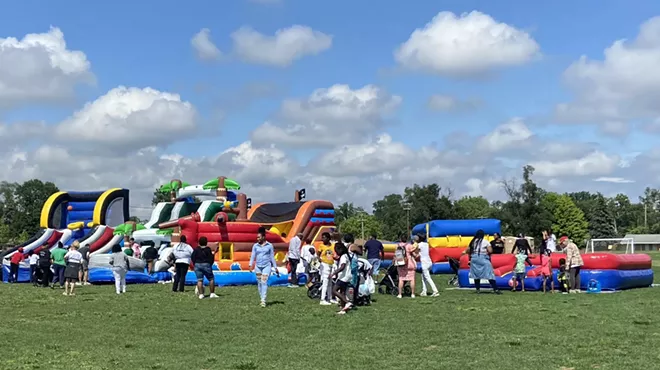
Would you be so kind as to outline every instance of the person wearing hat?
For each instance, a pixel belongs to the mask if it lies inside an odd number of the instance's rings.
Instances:
[[[581,281],[580,276],[580,270],[584,263],[578,247],[564,234],[560,239],[560,244],[566,254],[566,268],[569,273],[569,288],[571,293],[578,293],[580,290]]]

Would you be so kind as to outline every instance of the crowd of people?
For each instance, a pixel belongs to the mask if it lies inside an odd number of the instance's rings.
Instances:
[[[559,272],[558,277],[560,291],[565,294],[580,292],[580,269],[584,264],[578,247],[565,235],[561,236],[558,243],[555,235],[552,230],[542,232],[542,241],[539,248],[540,273],[543,280],[542,285],[543,292],[547,292],[547,286],[550,285],[551,292],[555,292],[555,286],[552,271],[552,255],[562,251],[566,256],[558,260]],[[463,254],[468,254],[470,261],[469,279],[473,279],[477,294],[481,291],[481,280],[487,280],[495,294],[502,294],[496,284],[494,271],[491,261],[491,255],[504,253],[504,242],[501,236],[496,233],[493,240],[489,242],[485,239],[485,234],[483,230],[478,230],[470,244]],[[528,239],[521,233],[516,240],[512,250],[516,258],[513,268],[514,275],[509,283],[514,293],[519,285],[524,293],[524,281],[526,274],[526,265],[533,266],[529,256],[532,252]]]
[[[363,245],[356,245],[354,235],[324,232],[319,245],[315,247],[310,240],[302,240],[302,233],[290,239],[287,257],[290,276],[289,288],[299,288],[298,272],[306,274],[308,290],[315,286],[320,292],[320,306],[340,305],[339,314],[344,314],[355,308],[361,297],[373,293],[380,267],[385,258],[384,247],[375,234]],[[88,285],[90,252],[89,245],[82,246],[75,240],[68,249],[61,242],[51,251],[46,243],[35,251],[25,254],[21,248],[11,256],[9,282],[18,281],[18,266],[25,258],[29,259],[31,281],[34,286],[55,287],[59,285],[67,296],[74,296],[76,285]],[[414,235],[411,241],[407,234],[403,234],[398,242],[392,263],[397,270],[396,295],[400,300],[407,288],[411,298],[416,298],[416,281],[417,260],[421,265],[421,290],[419,295],[437,297],[440,293],[431,276],[432,261],[430,256],[429,245],[422,234]],[[204,280],[208,280],[209,298],[217,298],[213,271],[216,249],[209,247],[207,238],[201,236],[198,248],[192,248],[183,235],[180,240],[174,246],[167,262],[171,265],[173,292],[184,292],[187,272],[192,268],[197,280],[195,291],[200,300],[206,298]],[[555,291],[552,267],[553,254],[562,250],[566,255],[558,261],[560,290],[565,293],[580,291],[580,269],[583,264],[578,247],[564,235],[558,241],[551,229],[543,232],[539,253],[540,273],[543,279],[543,292],[549,283],[551,291]],[[473,280],[477,293],[481,293],[481,280],[487,280],[495,294],[501,294],[496,284],[491,256],[505,252],[505,243],[501,235],[495,233],[493,241],[488,241],[483,230],[478,230],[464,253],[469,257],[469,278]],[[253,246],[248,268],[256,277],[260,306],[267,307],[268,279],[273,274],[280,276],[272,244],[266,241],[266,229],[262,227],[258,230],[257,241]],[[132,237],[123,249],[119,244],[113,246],[110,261],[117,295],[126,293],[126,275],[130,269],[130,257],[143,258],[150,274],[159,254],[154,246],[146,246],[144,252]],[[529,256],[533,252],[528,240],[522,233],[516,240],[512,252],[516,259],[512,268],[514,275],[510,282],[512,291],[525,291],[526,266],[533,266]]]

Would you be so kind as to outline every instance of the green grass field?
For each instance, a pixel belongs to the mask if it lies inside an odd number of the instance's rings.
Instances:
[[[569,295],[532,293],[474,294],[468,291],[444,290],[438,298],[397,299],[376,294],[375,304],[344,316],[335,315],[335,306],[324,307],[306,297],[306,289],[270,288],[269,294],[270,307],[260,308],[256,286],[219,288],[220,299],[199,301],[190,290],[183,295],[170,293],[170,285],[129,286],[129,294],[117,297],[112,286],[92,286],[80,288],[76,297],[62,297],[61,292],[21,285],[0,284],[0,354],[0,369],[391,369],[660,369],[660,319],[656,305],[660,298],[660,288],[639,289],[613,294],[589,295]],[[445,289],[448,276],[435,276],[437,283]],[[656,273],[660,272],[660,259],[656,259]]]

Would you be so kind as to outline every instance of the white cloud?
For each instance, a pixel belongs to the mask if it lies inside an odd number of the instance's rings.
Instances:
[[[24,103],[37,102],[49,102],[65,100],[73,97],[76,85],[94,83],[94,77],[90,70],[90,64],[84,52],[68,49],[62,31],[58,28],[51,28],[48,33],[32,34],[27,34],[20,40],[12,37],[6,38],[0,38],[0,106],[10,107]]]
[[[264,143],[273,143],[301,147],[335,146],[344,143],[360,143],[367,135],[376,134],[386,123],[386,116],[399,107],[402,99],[398,96],[392,96],[376,86],[370,85],[354,90],[347,85],[334,85],[328,88],[317,89],[306,99],[290,99],[284,101],[278,114],[277,122],[266,122],[255,130],[251,135],[253,142]]]
[[[479,149],[489,152],[514,151],[520,149],[520,146],[528,144],[533,135],[532,131],[529,129],[521,118],[515,118],[507,122],[496,127],[495,130],[484,136],[479,140],[478,145]]]
[[[231,34],[234,44],[234,52],[242,59],[248,62],[279,67],[286,67],[306,56],[317,55],[331,47],[333,37],[306,26],[296,25],[290,27],[277,30],[274,36],[267,36],[247,26],[241,28]]]
[[[594,181],[599,182],[606,182],[610,183],[623,184],[633,183],[636,181],[618,177],[601,177],[594,179]]]
[[[448,112],[463,112],[478,109],[483,103],[477,99],[470,99],[462,100],[456,97],[449,95],[437,94],[430,97],[427,103],[428,108],[435,111]]]
[[[464,77],[484,74],[499,68],[524,64],[539,55],[540,47],[529,34],[505,23],[499,23],[490,16],[476,11],[458,16],[451,12],[440,12],[422,28],[416,29],[407,41],[394,52],[395,59],[404,68],[455,77]]]
[[[599,175],[607,175],[612,173],[619,165],[620,161],[620,157],[615,155],[608,155],[599,151],[594,151],[583,157],[559,161],[542,160],[530,163],[535,169],[535,174],[540,176],[549,177],[584,176]]]
[[[196,110],[190,103],[182,101],[179,95],[160,91],[150,88],[129,88],[121,86],[111,90],[106,94],[88,104],[58,125],[55,130],[56,136],[62,140],[69,140],[74,137],[84,145],[90,145],[97,149],[131,148],[136,149],[152,146],[164,146],[180,140],[181,136],[189,135],[196,127]]]
[[[416,154],[412,149],[400,142],[393,142],[391,136],[384,134],[372,141],[364,144],[348,145],[343,145],[323,153],[313,164],[321,171],[328,175],[343,176],[348,176],[373,175],[406,167],[411,162],[415,160]]]
[[[594,60],[584,56],[567,68],[564,74],[564,82],[575,94],[574,102],[558,104],[556,111],[559,118],[570,122],[602,124],[605,131],[623,133],[627,130],[626,121],[636,119],[656,118],[660,113],[660,105],[656,104],[660,96],[660,71],[656,68],[660,63],[660,17],[654,17],[643,23],[636,38],[632,41],[623,39],[615,41],[612,45],[604,50],[603,60]]]
[[[207,28],[203,28],[191,38],[191,45],[197,56],[200,60],[208,61],[217,60],[221,58],[222,54],[218,47],[214,43],[211,38],[211,31]]]

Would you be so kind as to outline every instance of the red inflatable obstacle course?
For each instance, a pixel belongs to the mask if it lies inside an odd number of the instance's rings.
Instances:
[[[449,258],[460,259],[465,249],[463,248],[451,248],[435,247],[433,248],[429,248],[429,252],[431,259],[433,263],[447,262]]]
[[[586,269],[615,270],[631,270],[648,269],[652,268],[652,261],[651,257],[645,254],[623,254],[601,253],[591,253],[589,254],[583,254],[582,257],[584,264],[581,268]],[[565,259],[567,255],[560,253],[552,253],[551,260],[552,268],[559,268],[559,263],[560,259]],[[540,265],[540,259],[538,255],[530,255],[530,259],[534,265]]]
[[[650,286],[653,282],[652,258],[645,254],[623,254],[601,253],[581,254],[584,263],[580,271],[581,285],[580,289],[586,290],[589,282],[593,280],[598,281],[602,290],[619,290]],[[509,289],[509,281],[513,276],[513,267],[515,263],[515,256],[510,254],[490,256],[496,279],[497,286],[502,289]],[[527,267],[525,286],[526,290],[541,290],[543,287],[539,255],[529,255],[533,267]],[[459,281],[460,287],[474,287],[474,282],[469,277],[468,256],[463,256],[460,261]],[[562,253],[552,253],[551,262],[555,287],[560,286],[557,277],[560,259],[566,259],[566,255]]]

